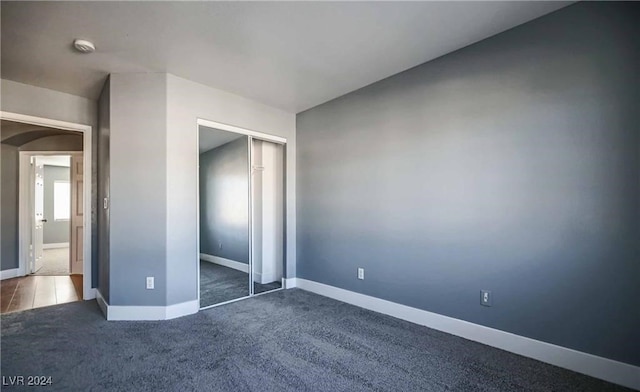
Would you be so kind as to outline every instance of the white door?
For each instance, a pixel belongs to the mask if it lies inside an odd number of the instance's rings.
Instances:
[[[46,221],[44,217],[44,172],[42,164],[36,156],[32,165],[33,181],[33,210],[32,219],[34,219],[32,238],[31,273],[37,272],[43,266],[43,226]]]
[[[84,210],[83,189],[83,154],[71,154],[70,169],[71,203],[70,231],[70,268],[71,274],[83,274],[83,221]]]

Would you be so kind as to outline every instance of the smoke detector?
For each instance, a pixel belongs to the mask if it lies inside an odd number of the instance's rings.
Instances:
[[[95,47],[93,43],[89,41],[80,39],[75,39],[73,43],[74,48],[78,51],[82,53],[91,53],[95,51]]]

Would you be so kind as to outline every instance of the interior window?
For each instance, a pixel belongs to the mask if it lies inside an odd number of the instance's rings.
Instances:
[[[70,185],[69,181],[54,181],[54,220],[70,220]]]

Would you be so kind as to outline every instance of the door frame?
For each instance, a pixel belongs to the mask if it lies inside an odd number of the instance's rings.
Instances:
[[[197,249],[197,258],[196,262],[197,284],[196,290],[199,310],[203,310],[271,292],[284,289],[284,275],[281,288],[273,290],[263,293],[255,294],[253,287],[253,262],[252,257],[253,235],[253,217],[252,154],[252,140],[257,139],[275,143],[283,146],[283,206],[283,241],[286,247],[287,234],[286,217],[287,213],[286,192],[287,177],[286,172],[287,163],[286,158],[286,138],[218,122],[197,118],[196,125],[196,153],[197,151],[196,179],[197,233],[196,237]],[[199,130],[200,126],[221,130],[248,136],[248,155],[249,153],[248,165],[249,185],[248,189],[249,211],[249,223],[248,227],[249,233],[249,295],[247,296],[203,307],[200,306],[200,175],[199,171],[200,167],[200,158],[199,147],[200,143]],[[286,272],[286,251],[283,254],[283,272]]]
[[[30,234],[23,237],[19,234],[20,249],[24,251],[27,256],[27,259],[24,265],[24,270],[19,266],[19,276],[24,276],[31,273],[29,268],[31,260],[29,253],[29,245],[33,242],[34,224],[34,180],[33,176],[34,172],[30,165],[33,158],[48,156],[62,156],[81,155],[83,151],[19,151],[19,173],[18,180],[19,186],[19,227],[22,227],[22,212],[25,208],[28,219],[28,223],[24,222],[25,232]],[[69,252],[69,268],[71,274],[71,255]],[[20,197],[24,194],[29,196],[26,200]],[[28,200],[27,206],[23,207],[21,203],[25,203]],[[69,241],[69,247],[71,250],[71,241]],[[70,229],[71,231],[71,221],[69,221]]]
[[[83,136],[83,198],[84,206],[83,223],[84,227],[83,240],[83,300],[95,299],[95,288],[92,288],[92,271],[91,248],[92,228],[91,224],[92,208],[92,194],[91,190],[92,178],[91,166],[92,162],[92,127],[87,125],[10,112],[0,111],[0,119],[52,128],[81,132]],[[79,152],[54,151],[39,151],[35,152],[21,151],[19,163],[19,187],[18,191],[19,207],[19,214],[18,219],[19,223],[18,236],[19,252],[18,256],[19,260],[18,273],[20,277],[26,275],[27,262],[29,247],[29,232],[31,225],[29,217],[30,204],[23,196],[28,195],[29,177],[24,175],[24,163],[29,161],[28,154],[35,155],[66,155]]]

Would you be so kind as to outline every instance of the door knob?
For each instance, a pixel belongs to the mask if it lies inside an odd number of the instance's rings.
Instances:
[[[46,223],[47,221],[47,219],[41,219],[42,224],[43,223]]]

